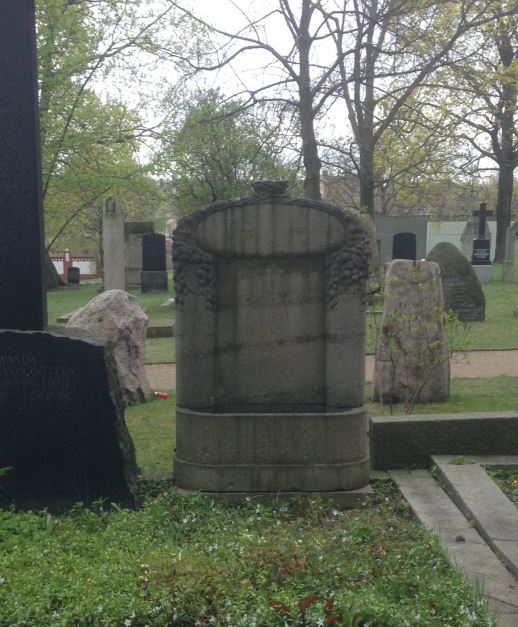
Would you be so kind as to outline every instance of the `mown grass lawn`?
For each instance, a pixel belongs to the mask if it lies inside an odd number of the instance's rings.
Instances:
[[[486,298],[486,320],[467,324],[457,323],[454,332],[454,345],[459,350],[502,349],[518,348],[518,315],[514,315],[518,308],[518,284],[503,283],[501,280],[502,266],[496,264],[493,268],[493,280],[482,285]],[[55,324],[56,317],[83,306],[98,293],[99,284],[86,284],[78,286],[69,286],[50,291],[47,298],[50,323]],[[151,320],[175,318],[175,310],[159,306],[169,297],[163,294],[141,294],[139,290],[132,290]],[[147,363],[157,363],[175,360],[174,339],[172,344],[170,338],[160,338],[147,341],[146,358]],[[379,322],[379,314],[372,313],[378,306],[368,313],[368,329],[366,347],[368,352],[372,352],[375,346],[376,326]]]
[[[48,320],[51,325],[62,326],[56,322],[58,317],[71,312],[85,305],[99,293],[100,281],[74,286],[67,286],[54,289],[47,293]],[[150,320],[175,319],[175,309],[161,306],[167,299],[172,297],[172,293],[155,293],[143,294],[137,289],[128,291],[138,299],[140,304]],[[146,341],[146,363],[159,363],[176,361],[174,338],[167,338],[151,338]]]
[[[408,507],[386,479],[375,484],[375,500],[349,512],[312,498],[286,503],[257,504],[250,500],[237,505],[220,504],[196,495],[176,495],[171,478],[175,439],[174,418],[175,397],[171,390],[168,400],[157,399],[126,410],[127,423],[134,441],[142,474],[155,480],[141,480],[143,505],[137,512],[112,507],[87,510],[80,505],[61,517],[42,512],[20,513],[0,510],[0,625],[39,626],[105,625],[116,626],[275,626],[284,627],[369,625],[379,627],[482,627],[493,624],[487,616],[483,603],[449,564],[435,537],[409,518]],[[517,379],[502,377],[492,380],[454,380],[452,400],[447,411],[462,411],[474,405],[480,410],[495,409],[494,400],[498,396],[501,407],[516,406]],[[432,406],[418,406],[415,411],[429,411]],[[370,404],[370,411],[378,414],[378,407]],[[445,403],[432,408],[444,412]]]
[[[135,626],[294,626],[455,627],[493,625],[479,597],[449,564],[435,537],[410,519],[407,506],[387,480],[375,483],[375,499],[354,510],[344,511],[313,498],[286,503],[256,504],[253,500],[234,505],[217,503],[196,495],[175,494],[172,476],[172,459],[175,442],[175,396],[172,390],[167,400],[156,399],[126,411],[126,420],[136,448],[138,463],[141,469],[142,507],[135,512],[105,505],[89,510],[79,506],[59,517],[43,512],[0,511],[0,625],[35,626],[103,625],[128,627]],[[518,378],[501,377],[489,380],[453,379],[450,402],[416,407],[415,412],[446,412],[515,409],[518,405]],[[472,348],[518,346],[518,320],[514,319],[511,301],[518,289],[496,282],[485,285],[488,321],[475,325]],[[49,320],[85,304],[97,292],[95,285],[49,292]],[[161,316],[162,295],[145,303],[150,317]],[[386,413],[390,408],[368,402],[369,414]],[[156,342],[154,355],[160,355],[161,345],[172,341],[168,338]]]

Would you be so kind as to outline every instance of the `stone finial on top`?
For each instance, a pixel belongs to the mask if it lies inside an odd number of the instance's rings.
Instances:
[[[254,195],[261,198],[276,196],[282,197],[288,195],[288,181],[280,180],[261,180],[252,182],[252,187],[255,193]]]

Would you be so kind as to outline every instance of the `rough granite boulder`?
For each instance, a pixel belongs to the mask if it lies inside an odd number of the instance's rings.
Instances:
[[[122,290],[116,289],[106,291],[93,298],[86,306],[76,311],[71,316],[66,328],[76,328],[81,329],[94,337],[109,339],[114,344],[114,355],[117,365],[124,404],[131,405],[146,401],[150,395],[150,388],[144,366],[145,348],[148,320],[146,315],[138,303],[137,298]]]
[[[471,264],[457,247],[447,242],[441,242],[434,247],[427,256],[427,260],[437,263],[440,268],[445,310],[450,310],[456,313],[460,321],[470,321],[485,320],[485,297],[479,281]]]
[[[428,261],[394,260],[388,264],[385,286],[385,297],[381,322],[381,331],[376,350],[374,382],[374,400],[386,403],[402,403],[411,406],[417,402],[425,403],[447,400],[450,394],[450,369],[448,339],[444,328],[442,292],[439,265]]]

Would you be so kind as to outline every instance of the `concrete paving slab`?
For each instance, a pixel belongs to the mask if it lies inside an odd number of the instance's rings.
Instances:
[[[429,528],[439,536],[448,553],[451,562],[459,568],[470,582],[488,602],[488,611],[497,618],[500,627],[518,627],[518,582],[504,566],[478,532],[469,522],[427,470],[394,470],[389,472],[402,494],[408,502],[417,520]]]
[[[453,464],[451,456],[433,456],[433,461],[437,466],[446,490],[456,504],[468,519],[472,520],[475,527],[495,552],[504,562],[514,575],[518,578],[518,510],[487,474],[484,467],[480,462],[480,457],[476,460],[468,458],[461,464]]]

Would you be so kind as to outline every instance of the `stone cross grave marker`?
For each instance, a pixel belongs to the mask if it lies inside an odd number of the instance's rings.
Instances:
[[[479,217],[479,222],[478,237],[473,242],[473,246],[472,265],[491,265],[490,254],[490,240],[485,237],[486,227],[486,217],[491,216],[494,212],[491,210],[487,210],[487,206],[486,203],[481,203],[479,210],[473,211],[473,217]]]
[[[59,510],[78,501],[89,503],[102,497],[127,505],[134,505],[136,496],[136,466],[133,446],[124,422],[117,372],[110,346],[104,341],[46,331],[46,302],[42,270],[43,232],[38,116],[34,0],[1,0],[0,5],[0,134],[2,141],[0,156],[0,278],[0,467],[9,470],[0,480],[0,505]]]

